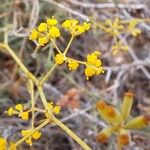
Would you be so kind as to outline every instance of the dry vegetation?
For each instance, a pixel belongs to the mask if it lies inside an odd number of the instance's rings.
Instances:
[[[118,37],[129,47],[128,51],[120,51],[117,55],[113,56],[111,50],[114,40],[111,36],[105,33],[100,29],[95,26],[85,34],[80,36],[74,40],[70,48],[68,55],[80,60],[84,60],[87,54],[91,53],[95,50],[101,50],[101,58],[105,69],[105,73],[99,76],[95,76],[86,81],[82,65],[77,71],[69,71],[66,65],[58,66],[49,79],[44,85],[44,89],[47,99],[51,99],[62,107],[62,111],[59,118],[63,122],[83,139],[94,150],[106,149],[110,150],[117,149],[113,138],[106,144],[100,144],[95,141],[95,136],[106,124],[100,117],[95,108],[95,104],[98,100],[102,99],[118,107],[122,100],[124,92],[129,91],[135,93],[135,98],[131,113],[132,117],[145,113],[150,113],[150,27],[150,23],[146,21],[139,23],[138,27],[142,30],[142,34],[135,38],[128,34]],[[35,45],[32,41],[29,41],[28,37],[31,30],[33,28],[42,21],[49,17],[54,16],[61,22],[69,18],[75,18],[81,21],[87,21],[91,20],[94,22],[104,21],[109,18],[119,17],[124,20],[129,20],[135,18],[145,19],[150,18],[150,4],[149,0],[88,0],[4,0],[0,0],[0,41],[8,40],[10,46],[21,59],[26,66],[34,75],[38,77],[48,70],[53,64],[53,59],[55,52],[50,44],[40,48],[37,54],[34,53]],[[14,117],[9,117],[4,113],[9,107],[19,103],[30,104],[29,97],[26,87],[26,78],[7,51],[0,49],[0,131],[0,135],[10,140],[16,141],[20,136],[20,130],[27,128],[30,123]],[[57,150],[61,149],[68,150],[80,150],[82,148],[56,125],[49,125],[42,129],[42,137],[30,147],[24,143],[19,148],[19,150]],[[132,142],[128,149],[133,150],[150,150],[150,127],[137,132],[137,131],[132,132]],[[67,32],[63,32],[63,36],[58,41],[58,45],[64,48],[68,42],[69,36]],[[37,113],[36,116],[39,121],[42,116]],[[39,98],[38,92],[35,98]],[[40,102],[38,106],[42,105]]]

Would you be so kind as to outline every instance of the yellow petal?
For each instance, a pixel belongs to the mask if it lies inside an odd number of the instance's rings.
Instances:
[[[12,116],[15,112],[15,111],[11,106],[6,113],[10,116]]]
[[[150,115],[145,115],[143,116],[139,116],[135,118],[134,117],[131,121],[127,122],[127,124],[125,126],[126,129],[141,129],[149,125],[150,123]]]
[[[38,139],[41,137],[41,132],[38,131],[36,132],[32,135],[32,138],[37,140]]]
[[[53,18],[49,18],[47,19],[47,23],[49,26],[53,26],[57,25],[58,21],[56,20],[54,16],[51,17]]]
[[[38,43],[40,46],[44,46],[48,41],[47,37],[41,37],[38,39]]]
[[[50,26],[49,34],[50,38],[55,38],[60,36],[60,32],[59,28],[58,28],[54,26],[52,26],[51,28]]]
[[[25,141],[28,145],[32,146],[33,143],[31,137],[28,137],[30,138]]]
[[[21,111],[23,110],[23,105],[21,104],[17,104],[15,107],[16,110]]]
[[[57,54],[55,57],[55,63],[59,65],[63,63],[65,60],[66,59],[64,55],[62,54]]]
[[[21,130],[21,133],[23,137],[24,137],[31,133],[32,130]]]
[[[59,105],[57,105],[53,108],[53,112],[56,114],[59,114],[61,109]]]
[[[34,29],[33,29],[30,34],[29,39],[30,40],[36,40],[38,37],[38,31]]]
[[[18,115],[24,120],[28,120],[29,118],[29,112],[25,111],[27,112],[23,112],[20,114]]]
[[[96,71],[94,67],[90,66],[88,68],[87,66],[84,72],[87,78],[88,81],[89,77],[93,77],[91,76],[95,75]]]
[[[78,68],[79,64],[78,62],[74,60],[70,60],[69,62],[68,60],[68,64],[69,70],[76,70]]]
[[[45,23],[40,23],[40,25],[38,27],[38,31],[41,32],[46,32],[47,28],[47,24]]]
[[[135,96],[131,93],[127,92],[127,94],[126,92],[123,100],[123,103],[121,107],[121,113],[123,117],[124,121],[126,121],[130,114],[131,109],[133,102],[133,96]]]

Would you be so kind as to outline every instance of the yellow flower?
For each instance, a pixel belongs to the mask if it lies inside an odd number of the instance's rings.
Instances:
[[[58,114],[59,114],[61,109],[59,105],[54,105],[54,103],[52,102],[50,102],[46,105],[48,105],[48,107],[53,113]],[[46,117],[48,117],[47,112],[46,115],[45,113]]]
[[[100,65],[102,65],[102,63],[100,59],[98,59],[98,55],[99,56],[102,54],[98,51],[94,51],[93,53],[87,55],[87,62],[85,72],[85,76],[86,74],[87,79],[90,79],[88,78],[94,75],[98,75],[102,73],[104,73],[104,68]]]
[[[21,130],[22,137],[23,136],[27,136],[29,134],[31,134],[29,133],[33,130]]]
[[[51,17],[53,18],[49,18],[47,19],[47,23],[49,26],[53,26],[57,25],[58,21],[56,20],[54,16]]]
[[[83,25],[84,30],[86,30],[86,31],[90,29],[90,23],[84,22]]]
[[[111,19],[106,20],[104,28],[103,28],[105,32],[106,32],[112,35],[113,36],[119,35],[122,31],[123,31],[124,27],[125,26],[121,25],[121,22],[119,18],[115,18],[114,21],[109,20]]]
[[[142,33],[142,30],[138,28],[135,28],[134,30],[133,28],[131,32],[132,36],[136,37]]]
[[[56,105],[58,106],[56,106],[53,108],[53,112],[56,114],[59,114],[61,109],[60,106]]]
[[[24,106],[21,104],[17,104],[15,107],[15,109],[11,107],[10,107],[6,113],[10,116],[12,116],[14,114],[18,115],[18,117],[20,117],[24,120],[28,120],[29,118],[29,111],[24,111]]]
[[[40,138],[41,136],[41,132],[37,131],[32,135],[32,138],[36,140]]]
[[[102,143],[107,142],[108,138],[114,133],[117,135],[117,139],[120,146],[122,147],[128,145],[130,142],[130,135],[128,130],[135,129],[141,129],[148,126],[150,122],[150,115],[146,115],[140,116],[134,118],[129,121],[127,120],[129,117],[131,109],[133,102],[133,94],[128,92],[126,92],[124,97],[123,102],[121,109],[121,111],[119,111],[114,107],[107,104],[103,100],[99,101],[96,105],[96,107],[101,116],[109,125],[109,126],[105,128],[99,133],[98,134],[96,138],[97,140],[98,141]]]
[[[55,56],[55,60],[56,64],[60,65],[61,64],[65,61],[65,58],[63,54],[58,54]]]
[[[32,138],[36,140],[40,138],[41,136],[41,132],[37,131],[33,133],[26,141],[26,143],[30,145],[31,146],[33,142],[32,143]],[[27,136],[27,135],[31,134],[32,130],[30,129],[26,130],[22,130],[21,133],[23,137]]]
[[[38,37],[38,31],[36,29],[32,29],[31,34],[30,32],[29,40],[36,40]]]
[[[76,70],[78,68],[79,64],[77,61],[73,60],[69,60],[68,63],[69,70]]]
[[[45,23],[40,23],[40,25],[38,27],[38,31],[41,32],[46,32],[47,30],[47,24]]]
[[[75,35],[79,35],[85,32],[84,27],[80,25],[78,25],[78,27],[77,25],[75,29],[74,27],[75,31],[72,33]]]
[[[90,67],[92,66],[88,67],[85,69],[85,74],[87,78],[88,81],[89,77],[93,76],[93,74],[94,76],[96,72],[94,68],[95,67]]]
[[[51,38],[55,38],[60,36],[60,32],[58,28],[54,26],[52,26],[51,28],[50,26],[49,35]]]
[[[44,43],[45,45],[48,41],[46,37],[40,37],[38,40],[38,42],[40,46],[44,46]]]
[[[68,29],[69,30],[73,27],[74,27],[78,24],[78,20],[72,19],[68,20],[66,20],[66,21],[62,23],[62,27]]]
[[[48,18],[45,24],[45,22],[39,23],[41,24],[37,27],[37,31],[36,29],[33,29],[29,37],[30,40],[36,40],[40,46],[44,46],[46,43],[51,42],[49,41],[53,38],[56,38],[60,36],[60,32],[59,28],[56,27],[58,21],[53,17],[52,18]]]
[[[32,146],[33,143],[31,137],[30,137],[25,141],[28,145]]]
[[[142,33],[141,29],[140,29],[136,27],[140,21],[141,20],[136,19],[132,19],[129,24],[127,30],[127,31],[131,33],[131,35],[135,37],[141,34]]]
[[[23,112],[18,115],[24,120],[28,120],[29,118],[29,112],[25,111],[27,112]]]
[[[23,112],[23,105],[21,104],[17,104],[15,107],[15,109],[21,112],[22,110]]]
[[[48,107],[50,110],[53,109],[54,105],[53,102],[49,102],[48,104],[47,102]]]
[[[70,33],[71,34],[74,36],[77,36],[85,32],[90,29],[90,23],[84,22],[83,24],[79,24],[78,20],[72,19],[68,20],[67,20],[63,22],[62,27],[68,30]]]
[[[95,65],[95,61],[97,60],[97,56],[96,55],[92,53],[93,54],[88,54],[87,57],[87,62],[92,65]]]
[[[0,138],[0,150],[7,150],[7,143],[6,139],[5,139],[1,137]]]
[[[101,65],[102,64],[100,59],[98,59],[98,55],[99,57],[101,53],[99,51],[95,51],[92,53],[87,55],[87,63],[93,65],[97,67],[100,67]]]
[[[7,112],[9,116],[12,116],[15,112],[15,110],[11,107],[10,107]]]

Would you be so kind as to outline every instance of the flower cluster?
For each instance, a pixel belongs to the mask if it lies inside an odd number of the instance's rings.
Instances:
[[[44,22],[40,23],[40,24],[37,29],[33,29],[30,34],[29,39],[32,40],[37,40],[37,41],[40,46],[44,46],[47,43],[52,39],[54,39],[60,37],[60,31],[58,27],[56,26],[58,22],[57,21],[54,17],[47,19],[47,22]]]
[[[12,150],[16,150],[16,145],[12,142],[11,141],[10,146],[7,142],[7,140],[2,137],[0,137],[0,150],[9,150],[7,149]],[[9,148],[8,149],[8,147],[9,147]]]
[[[60,113],[61,109],[62,108],[58,105],[53,105],[55,104],[51,101],[47,103],[47,105],[49,109],[50,110],[52,110],[50,111],[57,115]]]
[[[67,29],[70,33],[71,35],[76,36],[77,36],[85,32],[90,29],[90,23],[84,22],[83,24],[79,24],[79,21],[74,19],[69,19],[71,20],[66,20],[62,25],[63,28]]]
[[[22,118],[24,120],[28,120],[29,118],[29,112],[31,111],[24,111],[25,109],[23,105],[22,104],[18,104],[13,108],[14,107],[10,107],[6,113],[10,116],[14,115],[18,115],[18,117]]]
[[[115,18],[113,22],[111,19],[107,19],[105,22],[104,27],[105,27],[104,30],[105,32],[111,34],[112,36],[116,36],[120,34],[120,32],[121,34],[124,29],[124,27],[121,23],[121,20],[119,18]]]
[[[147,127],[150,122],[150,115],[144,115],[136,117],[130,120],[128,120],[133,102],[133,94],[128,92],[126,92],[124,98],[123,103],[121,107],[121,111],[119,111],[115,108],[112,106],[105,103],[106,102],[102,100],[97,103],[96,106],[102,118],[110,125],[102,130],[97,136],[97,141],[101,143],[103,143],[107,142],[109,137],[114,133],[117,134],[117,139],[119,148],[120,147],[127,146],[130,142],[130,135],[129,130],[133,129],[141,129],[145,127]]]
[[[29,37],[30,40],[36,40],[38,42],[39,46],[43,46],[52,40],[56,38],[60,37],[60,30],[57,26],[58,22],[53,16],[52,18],[48,18],[46,22],[39,23],[41,24],[36,28],[38,29],[32,29],[32,30]],[[78,21],[79,20],[71,19],[69,20],[67,20],[62,23],[62,27],[68,30],[71,34],[71,35],[76,36],[81,34],[85,32],[90,29],[90,23],[84,22],[84,23],[80,25]]]
[[[86,65],[85,74],[88,80],[89,78],[90,77],[96,75],[98,75],[102,73],[104,73],[104,68],[102,67],[102,63],[100,59],[97,58],[102,54],[98,51],[94,51],[93,53],[87,55],[87,60]]]
[[[79,66],[79,64],[84,64],[86,67],[84,72],[87,79],[88,81],[89,77],[95,76],[93,75],[98,75],[102,73],[104,73],[104,68],[102,67],[102,63],[100,59],[98,57],[102,54],[98,51],[94,51],[93,53],[87,55],[87,61],[85,62],[80,61],[67,57],[63,54],[57,54],[55,57],[55,63],[59,65],[65,63],[63,62],[68,63],[69,70],[76,70]]]
[[[64,62],[67,63],[68,63],[69,70],[76,70],[77,69],[79,65],[78,61],[75,60],[65,56],[64,54],[57,54],[55,57],[55,63],[59,65],[63,64]]]
[[[9,108],[6,112],[9,116],[16,115],[24,120],[28,120],[29,118],[29,113],[33,111],[38,111],[36,112],[44,113],[47,119],[49,117],[46,110],[39,109],[34,107],[34,108],[29,109],[28,111],[24,111],[25,108],[24,107],[22,104],[17,104],[14,108],[12,107]],[[40,138],[41,136],[41,132],[38,131],[34,132],[34,126],[32,126],[32,128],[26,130],[22,130],[21,133],[23,137],[25,137],[29,135],[30,134],[32,135],[28,137],[25,141],[25,142],[31,146],[33,144],[33,140],[36,140]],[[48,109],[54,114],[58,115],[59,114],[61,109],[59,105],[54,105],[54,103],[52,102],[48,102],[47,105]],[[4,140],[0,140],[1,141],[0,143],[0,147],[2,142],[4,143]],[[13,144],[10,145],[13,147]],[[10,150],[14,150],[16,149],[12,149]],[[46,120],[45,117],[44,120]]]
[[[37,40],[38,38],[38,43],[42,46],[47,43],[47,42],[52,40],[53,46],[55,47],[58,53],[55,57],[55,63],[59,65],[64,64],[62,63],[67,63],[68,65],[69,70],[76,70],[79,66],[79,64],[82,64],[86,66],[85,70],[84,72],[87,79],[89,79],[89,77],[91,77],[95,75],[100,75],[98,74],[104,73],[104,68],[102,67],[102,63],[100,59],[98,57],[100,56],[100,52],[98,51],[96,51],[92,53],[87,55],[87,61],[85,62],[73,59],[66,56],[66,52],[67,53],[72,41],[74,37],[82,34],[90,29],[90,23],[86,22],[84,22],[80,24],[78,20],[74,19],[65,20],[62,24],[62,27],[67,30],[68,30],[71,35],[71,38],[64,52],[61,52],[54,40],[53,41],[52,39],[60,36],[60,32],[58,28],[56,26],[58,22],[53,16],[51,19],[47,19],[47,23],[42,23],[39,25],[37,30],[35,29],[33,29],[30,35],[29,39],[32,40]],[[39,35],[41,35],[44,37],[39,37]]]
[[[128,46],[126,45],[121,41],[120,42],[120,37],[118,37],[126,34],[129,34],[133,36],[134,37],[136,37],[142,33],[141,29],[136,26],[143,20],[137,19],[132,19],[128,21],[124,21],[118,18],[114,18],[113,20],[109,19],[108,19],[103,23],[99,24],[95,24],[99,27],[105,32],[110,35],[114,38],[114,45],[112,47],[112,51],[114,55],[121,50],[128,50]]]
[[[114,21],[110,19],[107,19],[103,25],[102,24],[102,29],[107,33],[108,33],[114,37],[114,36],[118,36],[122,34],[128,33],[135,37],[141,34],[141,29],[136,26],[142,21],[139,19],[132,19],[128,21],[124,21],[118,18],[114,18]]]
[[[55,58],[55,63],[53,67],[41,78],[36,78],[25,66],[17,55],[13,51],[8,45],[4,44],[0,44],[1,47],[7,49],[9,53],[17,63],[25,74],[28,80],[27,88],[30,94],[31,108],[27,108],[20,104],[15,105],[15,107],[10,107],[6,112],[9,116],[16,115],[24,120],[29,120],[30,116],[32,117],[31,122],[31,126],[26,130],[21,131],[22,138],[18,142],[9,144],[4,138],[0,138],[0,150],[16,150],[16,147],[25,141],[27,144],[32,145],[34,140],[38,140],[41,136],[40,129],[46,125],[50,123],[54,123],[59,126],[67,133],[77,142],[81,145],[83,149],[90,150],[92,149],[66,126],[58,119],[54,116],[60,113],[60,105],[55,105],[52,101],[48,102],[44,93],[43,86],[54,69],[58,65],[65,63],[67,63],[69,70],[76,70],[80,64],[85,65],[85,69],[84,72],[87,79],[90,77],[104,73],[104,69],[100,58],[101,54],[99,51],[95,51],[92,53],[87,55],[86,61],[82,61],[67,57],[67,53],[74,38],[84,33],[90,29],[90,23],[87,22],[79,23],[79,21],[75,19],[66,20],[62,23],[62,27],[66,30],[68,30],[71,35],[70,41],[68,43],[64,51],[60,50],[56,43],[55,39],[61,36],[60,30],[57,26],[58,22],[54,17],[46,19],[46,22],[42,22],[38,27],[32,30],[30,34],[29,39],[34,41],[38,44],[36,48],[41,48],[38,46],[43,46],[51,41],[58,53],[56,54]],[[124,146],[129,144],[130,140],[130,136],[129,129],[140,129],[147,126],[150,121],[150,115],[145,115],[134,118],[128,121],[129,116],[133,101],[133,93],[126,93],[124,99],[120,112],[112,106],[105,103],[105,101],[99,101],[96,106],[101,116],[109,125],[109,126],[103,129],[97,136],[97,141],[103,143],[107,141],[110,136],[115,132],[118,136],[118,142],[120,147]],[[114,54],[119,50],[117,49],[127,50],[127,48],[118,38],[120,34],[126,33],[126,27],[129,33],[133,36],[140,35],[141,31],[137,26],[140,20],[134,20],[130,22],[122,22],[119,18],[115,18],[114,21],[108,20],[101,26],[104,31],[114,37],[115,45],[112,47]],[[34,90],[37,90],[39,96],[44,108],[42,109],[36,107],[35,94]],[[36,113],[42,113],[44,117],[39,122],[44,121],[36,127],[37,123],[35,125]]]
[[[33,142],[33,140],[36,140],[40,138],[41,136],[41,132],[37,131],[32,134],[31,133],[34,131],[31,129],[27,129],[29,130],[22,130],[21,133],[23,137],[25,137],[30,134],[31,134],[31,135],[28,139],[27,138],[25,142],[31,146],[32,146]]]

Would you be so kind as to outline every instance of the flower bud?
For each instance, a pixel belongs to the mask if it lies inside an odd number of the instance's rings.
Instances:
[[[145,127],[149,125],[150,123],[150,115],[143,115],[145,116],[141,116],[134,118],[125,125],[125,128],[128,129],[140,129]]]
[[[123,103],[121,109],[121,113],[123,117],[124,121],[126,121],[130,114],[131,109],[133,102],[133,94],[128,92],[127,93],[126,92],[123,100]]]
[[[104,128],[96,137],[96,141],[101,143],[105,143],[109,140],[108,139],[111,135],[113,131],[111,127],[107,127],[109,128]]]
[[[128,145],[130,142],[130,136],[128,132],[126,132],[128,131],[124,129],[120,129],[119,133],[120,131],[118,138],[118,142],[122,145]]]

